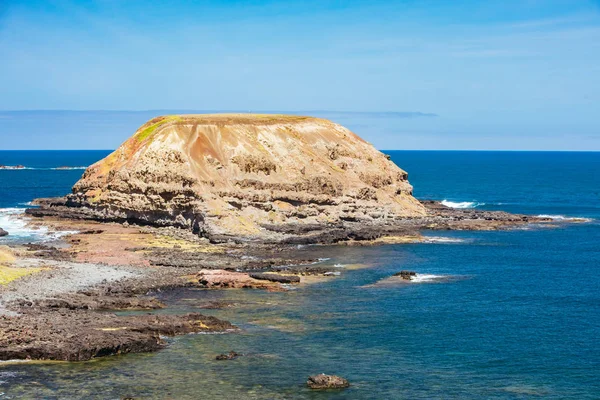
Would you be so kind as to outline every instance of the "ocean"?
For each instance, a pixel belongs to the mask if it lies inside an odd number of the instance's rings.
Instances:
[[[305,257],[319,257],[339,267],[340,275],[281,293],[242,290],[212,291],[193,289],[160,294],[170,306],[161,313],[197,311],[229,320],[243,329],[240,334],[192,335],[169,339],[169,346],[161,352],[110,357],[83,363],[24,363],[0,365],[0,392],[3,398],[89,399],[150,398],[192,399],[203,398],[252,399],[600,399],[600,203],[600,153],[538,152],[386,151],[407,172],[417,198],[444,200],[446,205],[552,216],[556,221],[554,228],[535,226],[500,232],[430,232],[430,243],[391,245],[373,247],[309,246],[296,250]],[[0,151],[0,165],[28,167],[20,170],[0,170],[0,226],[13,234],[0,242],[54,239],[45,232],[31,232],[12,218],[34,198],[66,194],[84,170],[57,167],[84,167],[105,156],[107,151],[38,152]],[[312,392],[304,386],[307,376],[321,372],[346,377],[353,386],[342,392]],[[384,286],[378,282],[401,270],[413,270],[425,277],[418,282]],[[198,305],[209,300],[232,301],[236,306],[218,310],[199,310]],[[214,356],[232,350],[246,355],[235,360],[218,363]]]

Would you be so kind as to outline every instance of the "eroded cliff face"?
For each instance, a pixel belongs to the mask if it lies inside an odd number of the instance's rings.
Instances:
[[[218,115],[190,115],[158,117],[145,124],[127,141],[109,156],[88,168],[68,199],[68,205],[84,208],[99,219],[126,220],[162,226],[174,226],[191,229],[210,238],[225,238],[279,240],[292,233],[307,232],[330,225],[339,226],[390,225],[396,218],[424,216],[425,208],[413,197],[407,174],[371,145],[344,127],[326,120],[308,117],[277,115],[222,114]]]

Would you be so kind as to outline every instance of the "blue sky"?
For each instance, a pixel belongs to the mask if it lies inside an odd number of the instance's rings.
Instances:
[[[417,149],[531,149],[600,150],[600,0],[406,1],[162,1],[160,5],[139,0],[67,1],[0,1],[0,110],[235,110],[403,112],[433,113],[437,117],[378,119],[374,113],[362,121],[359,113],[349,126],[380,148]],[[129,136],[136,127],[107,119],[94,140],[77,139],[76,132],[33,128],[31,121],[20,126],[11,113],[0,114],[0,148],[112,148]]]

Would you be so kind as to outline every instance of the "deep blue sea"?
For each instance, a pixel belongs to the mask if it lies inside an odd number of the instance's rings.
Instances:
[[[297,250],[308,257],[331,258],[326,262],[341,265],[341,275],[284,293],[190,290],[163,294],[170,308],[158,312],[202,311],[227,319],[243,328],[242,334],[214,335],[193,335],[171,339],[169,347],[159,353],[118,356],[85,363],[17,364],[0,366],[0,398],[97,398],[244,399],[600,399],[600,223],[600,153],[388,151],[394,161],[408,172],[418,198],[443,200],[454,207],[473,207],[552,216],[558,221],[555,228],[532,227],[504,232],[428,232],[441,239],[434,243],[359,247],[308,247]],[[26,165],[26,170],[0,170],[0,228],[32,198],[65,194],[84,171],[49,169],[61,166],[87,166],[109,152],[0,152],[0,165]],[[347,377],[353,385],[343,392],[311,392],[303,385],[308,375],[323,372]],[[377,282],[403,269],[451,279],[409,284],[381,285]],[[197,305],[210,299],[231,300],[239,305],[221,310],[197,310]],[[231,350],[248,354],[231,362],[215,362],[214,355]],[[588,223],[564,223],[573,217],[586,218]]]

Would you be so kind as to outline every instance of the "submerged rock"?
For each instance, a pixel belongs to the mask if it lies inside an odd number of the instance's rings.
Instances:
[[[1,228],[0,229],[0,237],[8,236],[9,234],[8,232]]]
[[[238,357],[242,356],[242,354],[232,351],[228,352],[230,353],[217,355],[215,359],[218,360],[232,360],[237,358]]]
[[[132,222],[160,226],[172,226],[189,229],[214,241],[241,240],[281,241],[291,236],[311,237],[310,243],[327,241],[332,228],[336,229],[334,240],[371,235],[369,226],[387,226],[394,218],[425,216],[425,208],[413,197],[406,173],[371,145],[341,125],[322,119],[298,116],[241,114],[218,114],[214,115],[181,115],[158,117],[146,123],[127,141],[112,154],[88,168],[64,203],[73,213],[67,217],[91,218],[106,221]]]
[[[310,376],[307,381],[307,385],[312,389],[335,389],[346,388],[350,386],[349,382],[345,379],[341,377],[332,375],[319,374],[319,375]]]

